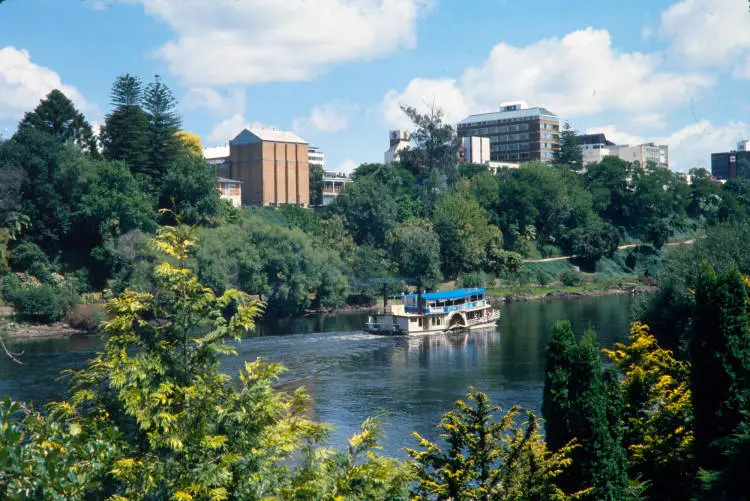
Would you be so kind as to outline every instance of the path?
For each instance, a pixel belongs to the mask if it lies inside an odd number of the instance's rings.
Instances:
[[[554,257],[541,259],[526,259],[522,261],[525,263],[538,263],[558,261],[566,260],[575,258],[579,257],[576,255],[571,255],[567,256]],[[664,244],[665,247],[670,246],[675,246],[684,244],[687,245],[692,245],[696,239],[692,238],[687,240],[671,242]],[[635,247],[639,245],[648,245],[643,243],[632,243],[618,246],[618,250],[620,250]]]

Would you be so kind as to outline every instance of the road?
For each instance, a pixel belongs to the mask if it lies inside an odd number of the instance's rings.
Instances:
[[[568,256],[564,256],[540,259],[526,259],[522,262],[527,263],[537,263],[559,261],[571,259],[579,257],[576,255],[570,255]],[[664,245],[665,247],[669,246],[686,245],[690,245],[694,243],[695,239],[688,239],[688,240],[669,242]],[[642,243],[632,243],[618,246],[618,250],[636,247],[637,245],[646,245]]]

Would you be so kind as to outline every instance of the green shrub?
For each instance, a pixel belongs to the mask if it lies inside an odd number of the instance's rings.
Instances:
[[[20,287],[10,293],[6,288],[5,295],[6,299],[13,307],[17,315],[21,320],[34,322],[47,323],[61,320],[64,316],[69,307],[68,300],[54,288],[49,285],[42,285],[37,287],[29,286]]]
[[[458,288],[478,288],[485,287],[488,282],[490,277],[486,273],[479,271],[469,272],[462,273],[457,277],[456,284]]]
[[[564,285],[569,286],[576,286],[581,284],[583,280],[581,273],[572,269],[564,271],[560,273],[559,278],[560,282]]]
[[[550,278],[548,274],[541,270],[536,270],[535,275],[536,280],[540,287],[544,287],[549,284],[550,280]]]
[[[22,242],[11,250],[9,262],[12,270],[20,272],[29,272],[33,274],[30,270],[32,267],[36,270],[43,268],[49,269],[49,261],[46,255],[39,246],[30,242]]]
[[[541,246],[539,250],[543,258],[559,257],[563,255],[562,251],[559,247],[550,244],[546,244]]]

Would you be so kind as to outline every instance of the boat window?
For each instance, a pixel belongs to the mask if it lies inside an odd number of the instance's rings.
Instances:
[[[423,320],[424,319],[420,318],[418,320],[418,324],[421,328],[423,325]]]
[[[412,323],[414,323],[418,320],[415,318],[411,318],[410,321]]]
[[[471,295],[470,301],[472,302],[476,302],[478,300],[478,296],[477,295],[473,295],[472,297]]]

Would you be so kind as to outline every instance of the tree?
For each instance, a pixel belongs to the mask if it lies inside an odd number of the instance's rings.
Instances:
[[[153,82],[148,85],[144,93],[142,107],[149,117],[148,134],[149,151],[146,170],[153,180],[157,181],[162,177],[177,157],[180,147],[180,143],[176,134],[180,129],[182,119],[175,109],[177,102],[171,91],[161,80],[160,76],[156,75]]]
[[[330,206],[333,213],[340,215],[343,219],[346,227],[358,244],[368,243],[377,246],[381,246],[385,244],[387,234],[397,223],[398,207],[390,187],[373,177],[369,176],[347,184],[339,195]]]
[[[310,164],[309,169],[309,179],[310,201],[310,206],[319,206],[323,205],[324,172],[323,167],[318,164]]]
[[[142,177],[148,174],[149,137],[149,116],[142,108],[140,103],[143,95],[143,86],[140,78],[127,74],[118,77],[113,84],[111,92],[111,103],[115,108],[105,118],[100,134],[104,157],[110,160],[117,160],[124,161],[134,175]]]
[[[518,423],[522,413],[518,407],[514,407],[498,419],[494,417],[501,409],[491,404],[486,395],[470,387],[465,402],[461,399],[455,403],[454,409],[446,413],[438,426],[445,449],[415,434],[421,450],[406,449],[415,464],[416,483],[411,498],[417,501],[529,500],[568,500],[580,496],[584,491],[568,494],[557,485],[557,477],[571,465],[570,456],[575,447],[567,445],[556,452],[549,452],[539,434],[539,422],[531,412],[527,412],[523,423]]]
[[[436,205],[432,217],[435,230],[439,237],[442,256],[442,266],[444,274],[450,278],[455,278],[460,271],[477,271],[493,239],[500,238],[496,229],[489,225],[487,215],[475,200],[465,193],[454,191],[443,196]]]
[[[442,277],[440,270],[440,243],[437,235],[428,221],[417,219],[412,219],[400,224],[389,235],[388,240],[391,247],[391,253],[399,268],[399,274],[403,277],[416,281],[418,288],[425,287],[431,289],[438,285]]]
[[[689,380],[690,365],[674,358],[673,353],[660,347],[646,325],[636,322],[631,327],[629,344],[616,343],[613,350],[604,350],[605,354],[616,366],[622,377],[619,387],[624,404],[623,411],[624,439],[628,452],[629,473],[632,477],[641,479],[646,485],[646,493],[650,499],[681,500],[690,499],[697,470],[693,453],[693,412]]]
[[[205,221],[220,217],[223,213],[220,196],[216,187],[217,179],[215,170],[201,157],[183,157],[172,163],[161,181],[158,197],[160,208],[173,208],[182,213],[187,223],[194,224],[201,221]]]
[[[91,126],[68,98],[60,91],[56,89],[50,92],[40,103],[33,112],[27,112],[18,126],[18,130],[33,129],[50,135],[62,143],[72,143],[82,150],[92,154],[97,154],[96,141]]]
[[[569,122],[565,122],[559,136],[559,144],[554,153],[554,161],[557,166],[564,166],[574,171],[580,171],[583,167],[582,154],[577,135],[577,131],[574,130]]]
[[[748,280],[734,269],[718,274],[704,263],[695,293],[696,303],[691,344],[691,387],[695,418],[695,440],[696,462],[703,470],[720,471],[726,467],[726,459],[718,442],[729,438],[746,418],[742,415],[750,409],[750,318],[748,314]]]
[[[435,172],[450,179],[454,178],[456,174],[458,142],[453,126],[443,122],[443,111],[432,106],[427,114],[420,114],[414,107],[402,106],[402,110],[409,118],[416,127],[411,136],[413,147],[401,152],[401,163],[420,179],[424,179],[431,172]]]
[[[625,452],[622,446],[620,431],[622,426],[618,415],[619,401],[611,401],[612,377],[604,375],[597,341],[593,331],[587,331],[575,346],[572,341],[573,334],[569,322],[555,325],[548,351],[543,414],[547,423],[547,439],[552,450],[574,439],[580,446],[571,455],[575,468],[567,471],[560,479],[560,485],[571,490],[578,490],[593,486],[593,497],[598,500],[627,500],[628,485]]]
[[[200,137],[197,135],[180,129],[175,135],[181,144],[182,150],[187,156],[198,158],[203,158],[203,149]]]

